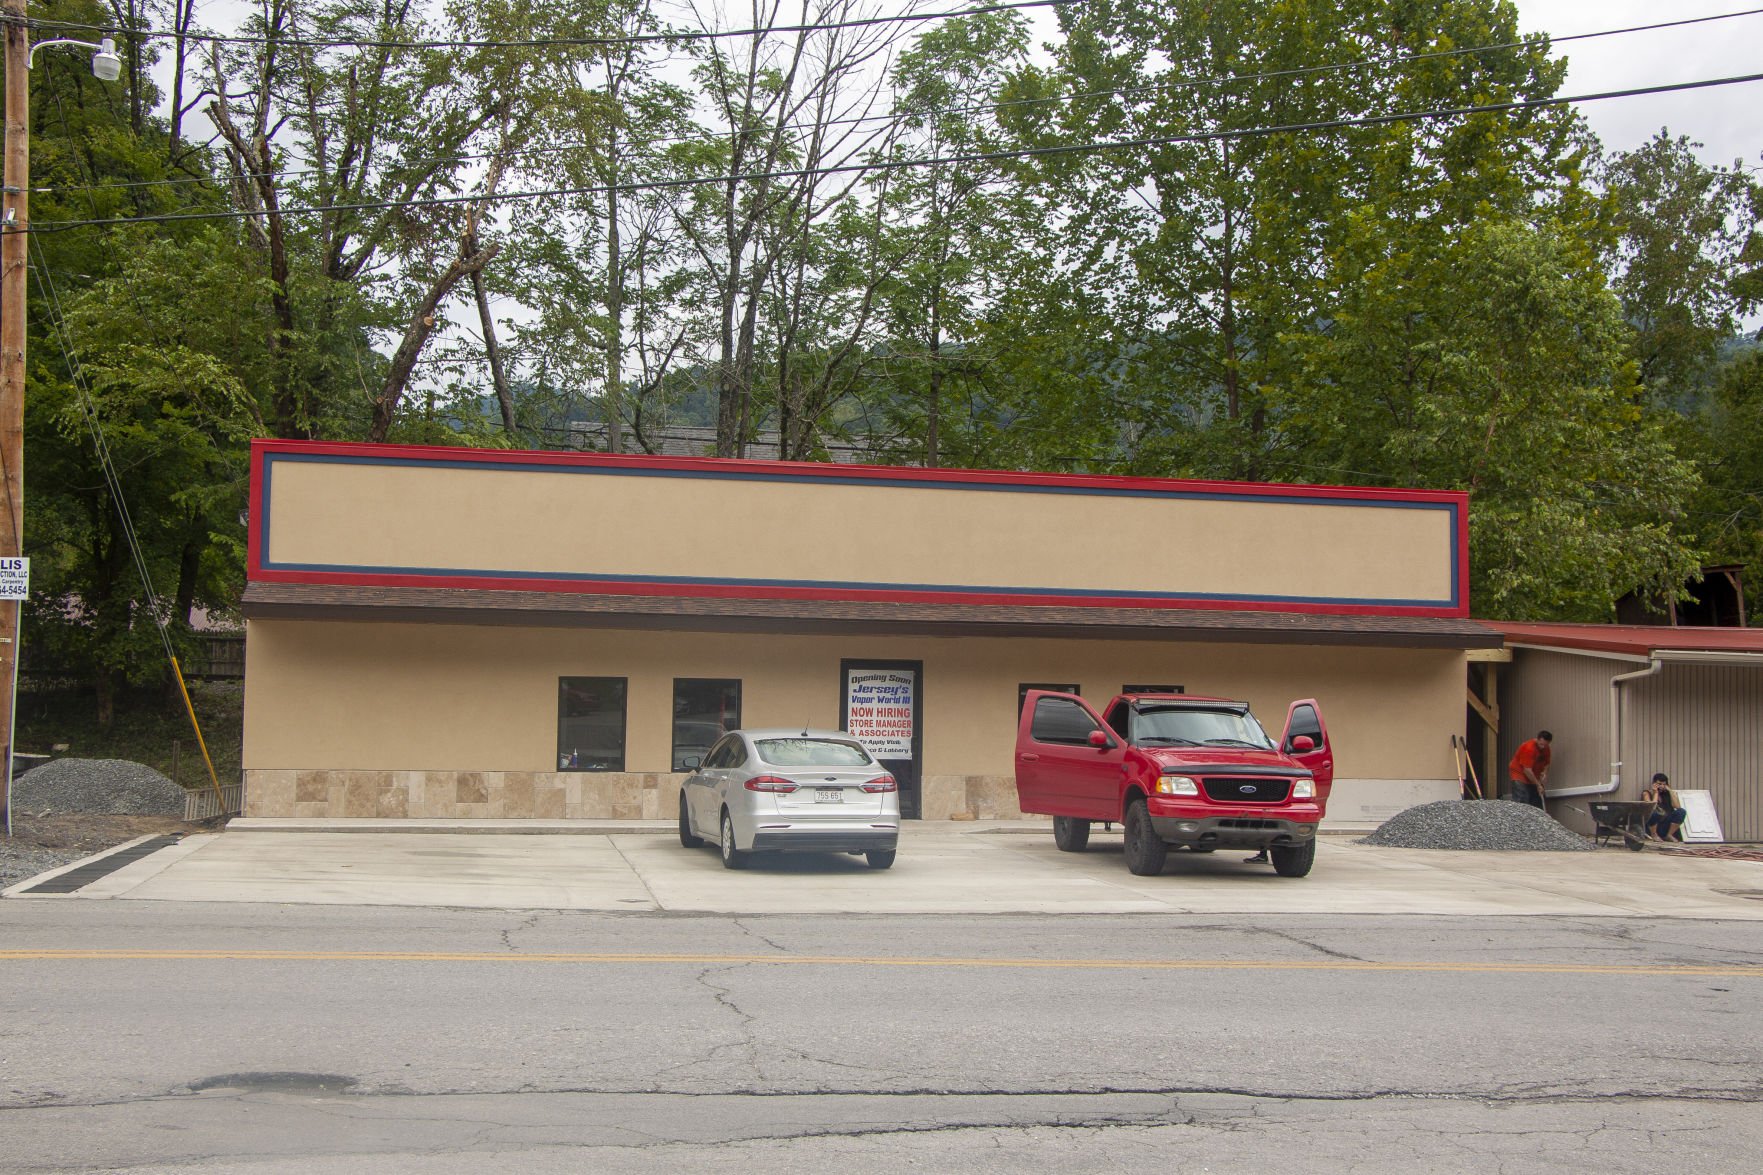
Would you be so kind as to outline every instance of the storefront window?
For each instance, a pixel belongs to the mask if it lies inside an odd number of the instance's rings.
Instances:
[[[620,677],[560,677],[558,724],[558,770],[563,771],[623,771],[625,767],[625,730],[627,679]]]
[[[1041,690],[1073,694],[1077,694],[1081,692],[1079,685],[1073,684],[1023,683],[1018,685],[1018,716],[1020,716],[1026,697],[1027,692],[1031,690]]]
[[[708,751],[725,732],[739,728],[741,721],[741,681],[734,679],[674,679],[672,749],[672,771],[679,772],[691,770],[688,758],[701,762]]]

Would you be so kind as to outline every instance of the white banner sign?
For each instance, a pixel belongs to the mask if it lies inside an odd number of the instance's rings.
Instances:
[[[847,730],[877,759],[910,760],[912,756],[915,673],[907,671],[851,668],[847,672]]]
[[[29,587],[29,557],[0,558],[0,600],[27,600]]]

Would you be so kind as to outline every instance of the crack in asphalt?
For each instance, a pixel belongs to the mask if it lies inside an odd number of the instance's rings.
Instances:
[[[512,941],[513,934],[534,928],[543,916],[541,912],[534,912],[529,914],[513,927],[505,927],[498,933],[503,946],[510,954],[520,954],[520,950]]]
[[[1305,937],[1290,932],[1269,927],[1250,927],[1249,930],[1254,934],[1286,941],[1316,952],[1330,958],[1354,962],[1371,962],[1364,957],[1326,947]]]
[[[606,1136],[586,1144],[596,1150],[627,1149],[637,1151],[785,1143],[823,1139],[858,1139],[983,1133],[993,1136],[993,1148],[1002,1150],[1004,1134],[1025,1135],[1038,1130],[1106,1135],[1118,1131],[1186,1129],[1206,1135],[1250,1133],[1281,1121],[1268,1115],[1265,1103],[1239,1108],[1189,1107],[1173,1094],[1161,1105],[1100,1110],[1055,1105],[1034,1107],[992,1117],[982,1113],[935,1121],[860,1120],[855,1122],[781,1123],[747,1129],[728,1128],[703,1137],[669,1135],[614,1122],[593,1122],[588,1127]],[[1634,1127],[1630,1120],[1588,1126],[1509,1128],[1480,1124],[1473,1130],[1441,1128],[1430,1135],[1466,1153],[1501,1165],[1507,1156],[1491,1152],[1484,1142],[1491,1137],[1507,1140],[1540,1137],[1571,1137],[1579,1140],[1582,1150],[1596,1150],[1599,1137],[1612,1132],[1625,1149]],[[464,1128],[466,1135],[411,1151],[428,1155],[469,1155],[497,1145],[499,1135],[556,1130],[556,1122],[512,1122],[490,1117],[462,1120],[451,1117],[435,1121]],[[299,1107],[339,1120],[421,1122],[421,1117],[386,1118],[359,1101],[340,1097]],[[1728,1127],[1688,1126],[1682,1128],[1654,1127],[1646,1132],[1652,1146],[1667,1146],[1688,1132],[1721,1136]],[[1549,1099],[1560,1102],[1605,1103],[1606,1097]],[[44,1163],[19,1170],[62,1171],[64,1166]],[[262,1095],[241,1094],[230,1100],[267,1102]],[[1388,1152],[1372,1170],[1388,1170]],[[1283,1097],[1271,1100],[1302,1103],[1306,1098]],[[1072,1095],[1040,1092],[1041,1099]],[[1486,1102],[1490,1099],[1468,1096],[1457,1100]],[[1528,1171],[1536,1156],[1523,1157]]]
[[[1495,1105],[1594,1104],[1611,1101],[1710,1102],[1742,1104],[1763,1104],[1763,1085],[1660,1090],[1630,1089],[1590,1091],[1551,1090],[1539,1085],[1500,1086],[1481,1090],[1428,1090],[1393,1088],[1327,1091],[1284,1091],[1225,1085],[1169,1087],[1101,1086],[1086,1088],[980,1088],[936,1087],[894,1088],[830,1087],[705,1090],[651,1086],[630,1088],[572,1087],[412,1091],[405,1087],[376,1087],[365,1081],[333,1095],[337,1101],[523,1096],[569,1097],[787,1100],[801,1098],[942,1099],[1086,1098],[1143,1096],[1176,1099],[1206,1096],[1243,1098],[1255,1103],[1344,1104],[1390,1101],[1464,1102]],[[220,1101],[260,1096],[263,1091],[247,1089],[196,1092],[186,1085],[172,1090],[135,1096],[72,1101],[50,1090],[30,1100],[0,1104],[0,1111],[99,1108],[191,1100]]]
[[[778,953],[788,955],[795,953],[791,950],[747,924],[746,920],[741,917],[731,918],[731,925],[742,933],[760,941]]]
[[[763,1080],[764,1074],[759,1063],[759,1046],[754,1027],[757,1018],[740,1007],[732,997],[732,989],[714,983],[711,978],[714,973],[734,971],[749,966],[743,963],[706,966],[700,969],[693,977],[694,982],[709,991],[718,1005],[736,1016],[741,1039],[715,1045],[702,1057],[691,1057],[661,1069],[658,1075],[662,1077],[703,1064],[717,1061],[730,1050],[740,1049],[745,1051],[745,1065],[758,1078]]]

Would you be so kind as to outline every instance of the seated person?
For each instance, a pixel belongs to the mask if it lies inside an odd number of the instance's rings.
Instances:
[[[1646,825],[1649,835],[1661,841],[1683,841],[1681,827],[1688,814],[1670,786],[1668,777],[1663,773],[1655,773],[1651,780],[1652,786],[1641,794],[1641,800],[1653,802],[1654,808],[1647,818]]]

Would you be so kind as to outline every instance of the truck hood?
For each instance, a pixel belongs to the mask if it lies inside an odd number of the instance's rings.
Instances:
[[[1140,751],[1161,769],[1186,773],[1279,775],[1308,776],[1313,772],[1280,751],[1239,748],[1197,747],[1140,747]]]

